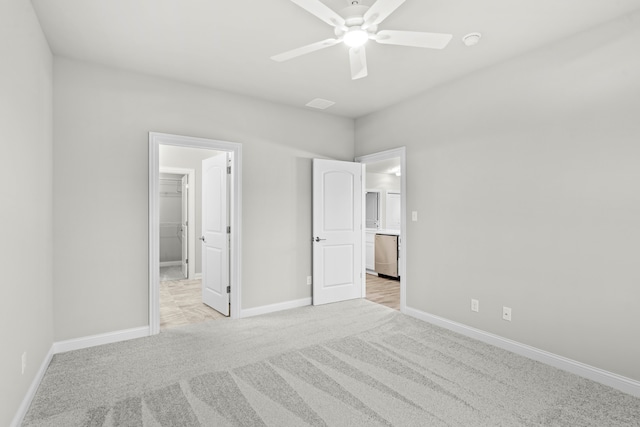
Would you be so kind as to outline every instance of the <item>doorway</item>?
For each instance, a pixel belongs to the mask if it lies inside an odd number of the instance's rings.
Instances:
[[[171,148],[194,149],[190,151],[204,151],[213,156],[222,153],[229,159],[228,171],[225,166],[225,174],[228,178],[228,202],[229,210],[227,236],[229,245],[227,258],[228,274],[225,285],[225,292],[229,294],[228,312],[231,318],[239,318],[240,310],[241,284],[241,178],[242,152],[240,144],[230,142],[158,133],[149,133],[149,302],[149,319],[151,334],[157,334],[160,330],[160,278],[159,274],[160,262],[160,217],[159,213],[160,201],[159,189],[160,185],[160,160],[162,148]],[[195,279],[199,276],[195,271],[198,258],[197,250],[189,249],[190,253],[187,264],[189,277]],[[192,237],[188,238],[191,248],[197,248],[195,227],[185,227],[188,237],[190,229]],[[189,195],[195,188],[195,180],[191,180]],[[190,219],[192,226],[198,222]],[[197,212],[195,205],[191,212]],[[189,198],[195,201],[195,196]]]
[[[357,157],[356,161],[366,165],[364,192],[367,203],[375,212],[366,213],[365,246],[366,277],[363,283],[362,296],[372,301],[404,312],[406,308],[406,195],[406,167],[405,146],[383,152]]]

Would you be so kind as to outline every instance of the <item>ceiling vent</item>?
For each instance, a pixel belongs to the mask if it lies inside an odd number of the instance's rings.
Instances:
[[[335,104],[335,102],[319,98],[316,98],[305,105],[309,107],[323,110]]]

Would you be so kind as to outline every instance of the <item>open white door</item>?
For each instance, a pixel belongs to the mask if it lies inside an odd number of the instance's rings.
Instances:
[[[224,153],[202,161],[202,235],[201,239],[202,243],[202,296],[203,302],[224,315],[229,316],[229,255],[228,220],[228,176],[229,154]]]
[[[363,165],[359,163],[314,159],[313,166],[313,305],[318,305],[362,297],[363,245],[362,223],[363,219],[362,202],[363,204],[362,175]]]
[[[182,205],[181,228],[182,261],[182,273],[184,278],[189,278],[188,269],[188,260],[189,256],[188,249],[188,225],[188,175],[183,175],[181,184],[182,188]]]

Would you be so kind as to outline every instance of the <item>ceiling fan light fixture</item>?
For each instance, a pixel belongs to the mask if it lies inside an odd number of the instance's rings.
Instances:
[[[378,26],[407,0],[367,0],[368,5],[362,5],[360,0],[346,0],[350,4],[339,14],[325,4],[325,0],[290,0],[295,4],[331,26],[336,38],[331,38],[300,47],[271,57],[273,61],[282,62],[338,44],[343,42],[348,48],[351,75],[352,81],[368,76],[365,44],[370,39],[379,44],[404,46],[433,49],[444,49],[452,38],[452,34],[396,30],[386,30],[378,31]]]
[[[364,30],[360,28],[350,28],[344,36],[343,40],[346,45],[350,47],[358,47],[363,46],[367,42],[369,38],[369,34]]]

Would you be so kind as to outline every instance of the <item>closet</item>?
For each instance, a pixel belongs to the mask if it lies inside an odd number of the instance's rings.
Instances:
[[[180,266],[184,260],[183,252],[185,245],[184,246],[186,219],[182,217],[185,211],[186,194],[183,194],[184,188],[183,179],[184,175],[161,173],[159,180],[159,206],[160,240],[159,244],[160,262],[160,267],[176,266]]]

